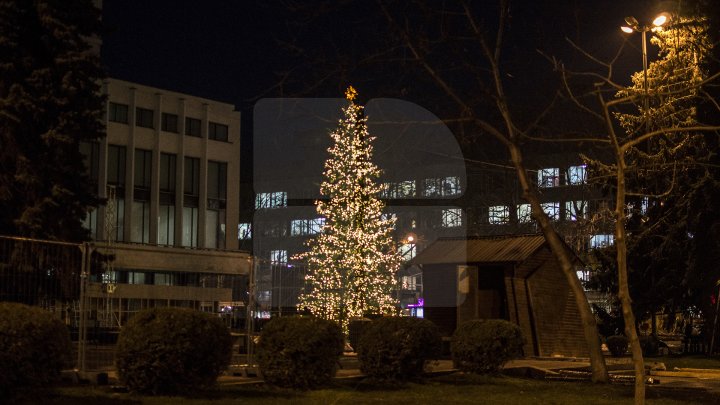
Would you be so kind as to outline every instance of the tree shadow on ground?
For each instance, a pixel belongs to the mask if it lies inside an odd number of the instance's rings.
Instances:
[[[720,399],[716,393],[711,392],[705,388],[693,387],[673,387],[651,386],[646,391],[646,399],[668,399],[690,403],[707,404],[715,404],[720,403]]]

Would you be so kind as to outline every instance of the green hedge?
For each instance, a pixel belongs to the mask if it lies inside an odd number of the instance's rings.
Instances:
[[[422,375],[426,361],[436,358],[440,354],[441,346],[441,338],[437,327],[430,321],[412,317],[384,317],[373,320],[365,329],[359,342],[357,350],[361,371],[369,377],[379,380],[394,381],[404,380]]]
[[[314,388],[328,383],[335,374],[344,346],[344,339],[341,328],[334,322],[312,317],[291,316],[274,318],[263,328],[257,347],[257,359],[261,374],[266,382],[277,386],[304,389]]]
[[[521,356],[524,341],[520,328],[516,325],[508,321],[497,319],[490,319],[486,320],[474,320],[463,323],[454,332],[451,342],[451,349],[452,357],[456,367],[464,371],[481,374],[497,373],[507,361]]]
[[[226,369],[230,361],[232,353],[232,338],[228,329],[220,319],[209,314],[194,310],[178,308],[156,308],[137,313],[121,330],[116,349],[116,365],[119,378],[133,392],[156,395],[163,394],[184,394],[213,384],[222,371]]]
[[[57,381],[62,369],[72,367],[72,347],[67,327],[58,319],[54,317],[48,312],[39,308],[21,304],[4,302],[0,304],[0,400],[8,399],[16,395],[20,390],[38,387],[44,387]]]

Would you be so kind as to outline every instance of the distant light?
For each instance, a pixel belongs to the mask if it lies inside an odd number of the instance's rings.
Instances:
[[[667,22],[668,19],[666,14],[663,13],[656,17],[653,21],[653,25],[657,27],[659,27],[663,25]]]
[[[413,242],[414,240],[414,236],[410,235],[407,237],[407,241],[409,242]]]
[[[629,34],[634,32],[635,31],[631,28],[627,26],[622,26],[621,29],[624,32]]]

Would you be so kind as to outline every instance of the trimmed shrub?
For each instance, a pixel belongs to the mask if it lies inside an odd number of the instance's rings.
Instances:
[[[4,302],[0,304],[0,400],[8,399],[16,395],[20,390],[37,387],[43,387],[57,381],[63,368],[72,367],[72,347],[67,327],[58,319],[48,312],[39,308],[16,303]]]
[[[182,394],[212,385],[222,371],[226,369],[230,361],[232,353],[232,338],[228,329],[220,319],[199,311],[180,308],[154,308],[137,313],[122,329],[116,347],[116,365],[119,378],[133,392],[156,395],[163,394]]]
[[[497,319],[489,319],[487,320],[471,320],[460,325],[453,334],[451,342],[451,351],[453,360],[456,367],[464,371],[479,374],[486,374],[497,373],[507,361],[522,356],[523,345],[524,341],[520,327],[508,321]]]
[[[629,343],[628,339],[623,335],[615,335],[607,337],[606,344],[608,349],[613,357],[619,357],[625,354],[627,351]]]
[[[344,346],[344,337],[340,326],[332,321],[311,317],[294,316],[274,318],[263,328],[257,347],[257,359],[260,370],[265,381],[276,386],[303,389],[314,388],[328,383],[335,374]]]
[[[440,353],[441,345],[440,335],[437,326],[428,320],[411,317],[384,317],[373,320],[366,328],[358,344],[357,353],[361,371],[369,377],[377,380],[394,381],[404,380],[421,376],[427,360],[435,359]]]

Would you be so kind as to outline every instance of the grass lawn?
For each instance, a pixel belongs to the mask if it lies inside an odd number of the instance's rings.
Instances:
[[[332,386],[324,389],[304,392],[275,388],[260,384],[248,385],[220,386],[191,397],[144,397],[112,392],[109,387],[79,386],[58,388],[54,393],[27,399],[18,403],[65,404],[87,405],[92,404],[112,405],[121,404],[170,404],[174,405],[225,404],[435,404],[553,404],[573,405],[632,403],[633,387],[624,385],[596,385],[588,383],[535,380],[507,377],[483,377],[457,373],[429,378],[423,381],[395,386],[379,387],[360,380],[336,380]],[[718,400],[703,391],[686,390],[682,391],[663,389],[658,386],[648,387],[648,404],[706,404]]]
[[[720,369],[720,357],[715,356],[713,357],[709,357],[705,355],[684,355],[680,356],[672,355],[667,356],[649,357],[645,357],[644,360],[646,363],[656,362],[660,362],[664,363],[667,369],[671,371],[676,367],[679,368],[693,368],[716,369]]]

